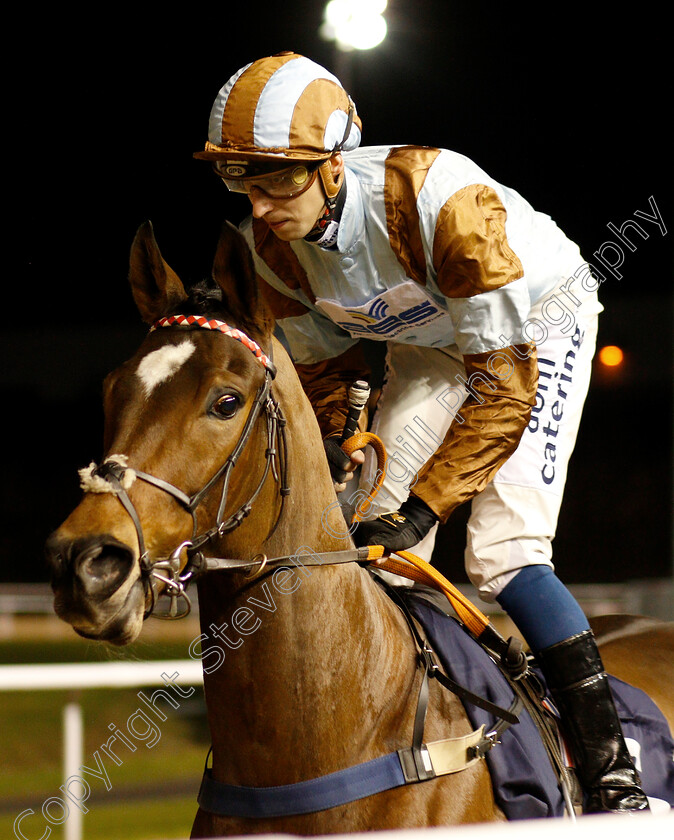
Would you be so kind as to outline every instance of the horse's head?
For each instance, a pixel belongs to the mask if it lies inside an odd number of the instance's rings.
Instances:
[[[135,356],[107,377],[104,388],[105,436],[103,461],[80,472],[84,494],[82,501],[48,541],[47,552],[53,571],[56,613],[81,635],[122,645],[135,639],[159,592],[166,588],[176,596],[181,588],[181,570],[191,560],[186,549],[234,530],[249,511],[248,503],[260,494],[260,504],[278,512],[278,489],[269,476],[277,470],[269,455],[274,405],[269,389],[275,367],[266,354],[271,354],[271,323],[258,296],[251,256],[243,239],[235,229],[226,225],[219,243],[213,270],[215,283],[198,287],[188,296],[179,278],[163,260],[149,223],[140,228],[132,245],[130,279],[134,298],[144,321],[153,327]],[[255,421],[266,412],[267,423]],[[236,462],[235,480],[229,481]]]

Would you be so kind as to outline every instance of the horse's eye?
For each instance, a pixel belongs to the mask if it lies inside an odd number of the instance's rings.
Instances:
[[[211,412],[221,419],[230,419],[236,414],[240,406],[240,401],[239,397],[233,394],[224,394],[216,400],[211,409]]]

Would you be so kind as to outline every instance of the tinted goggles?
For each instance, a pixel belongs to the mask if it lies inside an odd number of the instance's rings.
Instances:
[[[212,166],[230,191],[247,194],[254,188],[258,189],[270,197],[279,199],[292,198],[297,196],[308,190],[314,181],[320,162],[309,164],[298,164],[286,167],[277,171],[249,177],[232,177],[231,171],[234,167],[228,165],[226,161],[215,161]]]

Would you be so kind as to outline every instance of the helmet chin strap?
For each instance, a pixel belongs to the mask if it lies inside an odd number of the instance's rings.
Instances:
[[[327,159],[320,164],[319,169],[319,173],[327,201],[327,206],[331,207],[331,202],[334,203],[340,191],[343,180],[343,171],[335,178],[332,173],[331,159]]]
[[[331,248],[336,244],[340,220],[346,192],[345,180],[341,172],[336,180],[328,166],[327,170],[322,169],[330,162],[326,161],[320,168],[321,180],[326,198],[323,210],[312,230],[305,236],[305,240],[326,249]],[[328,181],[329,186],[325,187]]]

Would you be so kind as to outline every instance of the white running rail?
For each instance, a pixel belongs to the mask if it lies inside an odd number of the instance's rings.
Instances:
[[[183,686],[203,685],[202,665],[200,661],[190,660],[155,660],[153,661],[8,665],[0,666],[0,691],[64,690],[69,691],[86,689],[146,687],[158,685],[166,686],[165,674],[172,675]],[[64,788],[72,777],[77,775],[84,762],[84,727],[81,705],[76,702],[67,702],[63,708],[63,768]],[[82,809],[73,806],[62,819],[54,820],[53,824],[64,822],[64,840],[82,840]],[[21,816],[27,817],[36,812],[29,809],[16,817],[15,834],[18,840],[25,836],[21,830]],[[47,825],[42,837],[47,840],[52,829]]]

